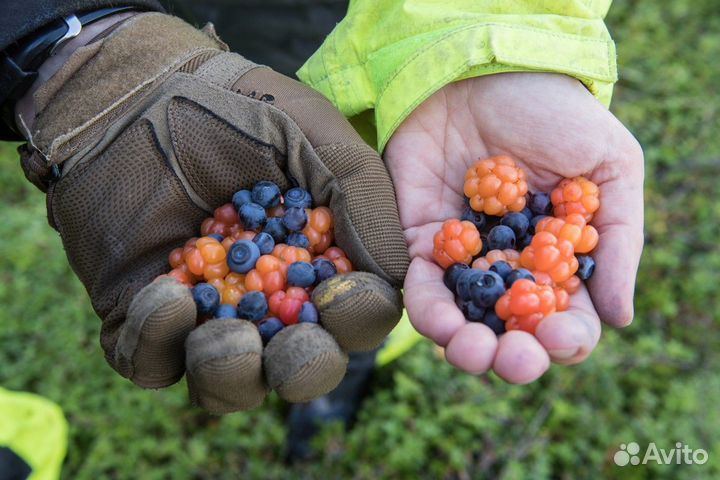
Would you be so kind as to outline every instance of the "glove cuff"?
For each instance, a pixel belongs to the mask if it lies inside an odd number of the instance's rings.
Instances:
[[[98,136],[134,103],[140,100],[166,77],[177,70],[192,71],[227,47],[215,34],[213,27],[209,24],[201,31],[175,17],[158,13],[147,13],[134,16],[122,24],[107,37],[78,49],[55,75],[34,94],[38,113],[34,129],[30,134],[29,142],[42,156],[48,167],[62,162],[79,151],[92,139]]]

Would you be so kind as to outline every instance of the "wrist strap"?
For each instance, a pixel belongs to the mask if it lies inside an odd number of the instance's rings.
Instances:
[[[14,123],[14,105],[16,100],[26,93],[38,76],[38,69],[61,46],[79,34],[84,26],[113,14],[136,9],[126,6],[106,8],[69,16],[51,23],[29,36],[10,46],[0,54],[0,114],[4,125],[0,126],[0,140],[7,139],[22,139]]]

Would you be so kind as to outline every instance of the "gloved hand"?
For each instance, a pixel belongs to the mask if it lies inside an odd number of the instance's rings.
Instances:
[[[60,234],[71,265],[87,289],[97,314],[103,319],[101,341],[107,360],[121,374],[142,387],[161,388],[175,383],[186,373],[192,402],[215,414],[259,406],[270,387],[288,401],[307,401],[334,388],[345,373],[346,352],[368,350],[377,347],[401,317],[402,305],[399,289],[409,262],[389,174],[377,153],[365,145],[345,119],[321,95],[288,78],[230,52],[209,27],[200,32],[177,18],[150,12],[129,19],[104,38],[77,50],[60,71],[34,95],[38,113],[28,147],[22,148],[24,170],[29,179],[47,191],[48,219]],[[282,330],[264,348],[256,328],[246,320],[210,321],[195,329],[196,308],[188,289],[172,279],[151,280],[168,271],[167,254],[198,233],[200,222],[239,189],[252,187],[258,180],[272,180],[284,190],[294,183],[310,191],[317,204],[330,206],[336,221],[336,243],[345,250],[358,271],[330,279],[316,287],[312,298],[320,311],[321,325],[299,324]],[[57,164],[60,177],[46,181]]]
[[[641,148],[625,127],[576,80],[564,75],[536,73],[515,73],[484,76],[448,84],[425,101],[397,129],[386,148],[385,157],[397,191],[399,208],[412,259],[405,282],[405,300],[410,320],[418,331],[444,347],[447,360],[461,370],[476,374],[492,369],[510,383],[528,383],[543,374],[552,361],[563,364],[579,363],[588,357],[600,338],[601,320],[615,327],[627,326],[632,320],[635,278],[643,243],[643,158]],[[600,235],[598,248],[593,253],[597,266],[590,281],[572,296],[569,310],[551,315],[540,323],[535,336],[523,331],[510,331],[499,338],[485,325],[466,321],[442,279],[443,271],[432,259],[432,238],[445,219],[461,217],[463,205],[463,175],[477,159],[500,154],[511,155],[527,173],[531,191],[551,191],[563,177],[585,175],[600,186],[602,206],[592,220]]]

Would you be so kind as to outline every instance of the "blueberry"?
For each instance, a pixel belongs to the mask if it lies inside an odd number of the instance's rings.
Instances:
[[[505,281],[507,277],[514,269],[506,262],[501,260],[495,262],[490,266],[490,270],[496,273]]]
[[[193,298],[196,304],[198,313],[201,314],[213,314],[218,307],[220,302],[220,295],[216,288],[207,283],[199,283],[191,289]]]
[[[455,293],[461,301],[471,301],[471,285],[476,282],[478,282],[485,272],[478,269],[467,269],[461,271],[457,278]]]
[[[547,217],[547,215],[536,215],[531,219],[529,227],[529,233],[534,234],[535,234],[536,227],[539,222],[543,219]]]
[[[486,312],[486,308],[476,306],[472,301],[464,301],[459,306],[464,315],[466,319],[472,322],[480,322],[483,318]]]
[[[268,306],[265,296],[261,291],[252,291],[245,294],[241,299],[238,306],[238,317],[252,321],[256,321],[262,319],[267,314]]]
[[[330,261],[323,258],[319,258],[312,261],[312,264],[316,274],[316,283],[318,284],[336,275],[337,273],[337,269],[335,265]]]
[[[207,236],[215,239],[219,242],[222,242],[224,239],[225,238],[221,235],[216,233],[211,233]]]
[[[248,190],[240,190],[234,194],[232,198],[232,202],[236,210],[239,212],[242,206],[248,203],[252,203],[252,193]]]
[[[298,232],[291,232],[288,236],[286,241],[287,245],[306,249],[310,246],[309,240],[305,234]]]
[[[449,290],[455,293],[457,280],[462,271],[466,270],[470,268],[468,265],[461,263],[456,263],[447,268],[443,276],[444,283]]]
[[[303,208],[295,207],[289,207],[285,212],[283,219],[284,226],[291,232],[298,232],[302,230],[307,223],[307,214]]]
[[[529,270],[521,268],[514,270],[505,278],[505,285],[508,290],[514,282],[520,279],[526,279],[530,280],[534,282],[535,278]]]
[[[272,236],[268,233],[264,232],[260,232],[253,238],[252,242],[257,245],[261,255],[266,255],[272,253],[275,246],[275,242]]]
[[[488,249],[493,250],[497,249],[501,250],[514,248],[516,240],[515,234],[510,227],[503,225],[498,225],[491,229],[488,235]]]
[[[261,254],[258,245],[249,240],[238,240],[231,246],[227,256],[227,263],[230,270],[237,273],[246,273],[253,269]]]
[[[515,212],[510,212],[503,216],[500,224],[506,226],[512,229],[514,233],[516,238],[520,238],[526,234],[528,230],[530,222],[526,216],[521,213]]]
[[[538,215],[550,215],[553,210],[553,206],[549,194],[542,192],[531,194],[529,203],[529,207],[532,212]]]
[[[464,221],[468,221],[474,224],[479,232],[484,228],[486,221],[484,213],[473,211],[471,207],[466,207],[460,219]]]
[[[235,306],[228,304],[220,304],[215,313],[215,318],[239,318],[238,315],[237,309]]]
[[[300,208],[311,208],[312,204],[312,198],[309,192],[299,187],[295,187],[287,191],[284,196],[284,203],[287,208],[295,207]]]
[[[284,243],[287,238],[287,231],[284,225],[282,218],[278,217],[270,217],[267,221],[262,231],[269,234],[273,237],[275,243]]]
[[[261,205],[254,203],[245,203],[239,210],[239,216],[245,228],[253,230],[261,227],[265,224],[267,219],[265,210]]]
[[[520,251],[521,250],[530,245],[531,242],[533,238],[533,235],[528,233],[521,237],[516,240],[516,249]]]
[[[311,302],[306,302],[302,305],[298,320],[301,323],[318,323],[319,319],[319,314],[316,306]]]
[[[256,183],[252,190],[252,201],[257,204],[258,204],[264,208],[271,208],[276,206],[280,203],[281,193],[280,189],[274,182],[268,181],[261,181]]]
[[[531,220],[534,215],[530,208],[526,206],[519,213],[523,214],[527,219],[529,221]]]
[[[497,301],[505,292],[504,281],[496,272],[488,271],[474,281],[470,283],[470,291],[472,300],[476,306],[488,308],[493,307]]]
[[[284,324],[278,318],[274,317],[270,317],[258,324],[257,328],[263,342],[265,343],[269,342],[272,337],[284,328]]]
[[[579,266],[577,273],[577,275],[580,279],[585,280],[589,279],[593,275],[595,267],[595,263],[593,258],[588,255],[578,255],[577,258]]]
[[[288,268],[287,273],[287,279],[288,285],[300,287],[304,288],[312,286],[316,280],[316,273],[313,265],[307,262],[300,261],[292,263]]]
[[[482,323],[489,327],[496,335],[500,335],[505,333],[506,329],[505,322],[499,318],[493,309],[487,309],[483,318]]]

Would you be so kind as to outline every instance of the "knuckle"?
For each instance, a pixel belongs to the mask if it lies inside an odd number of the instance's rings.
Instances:
[[[608,143],[611,147],[610,158],[615,162],[621,165],[626,169],[630,169],[634,173],[638,173],[642,174],[644,170],[644,154],[642,146],[639,142],[628,130],[623,127],[620,132],[613,141]]]

